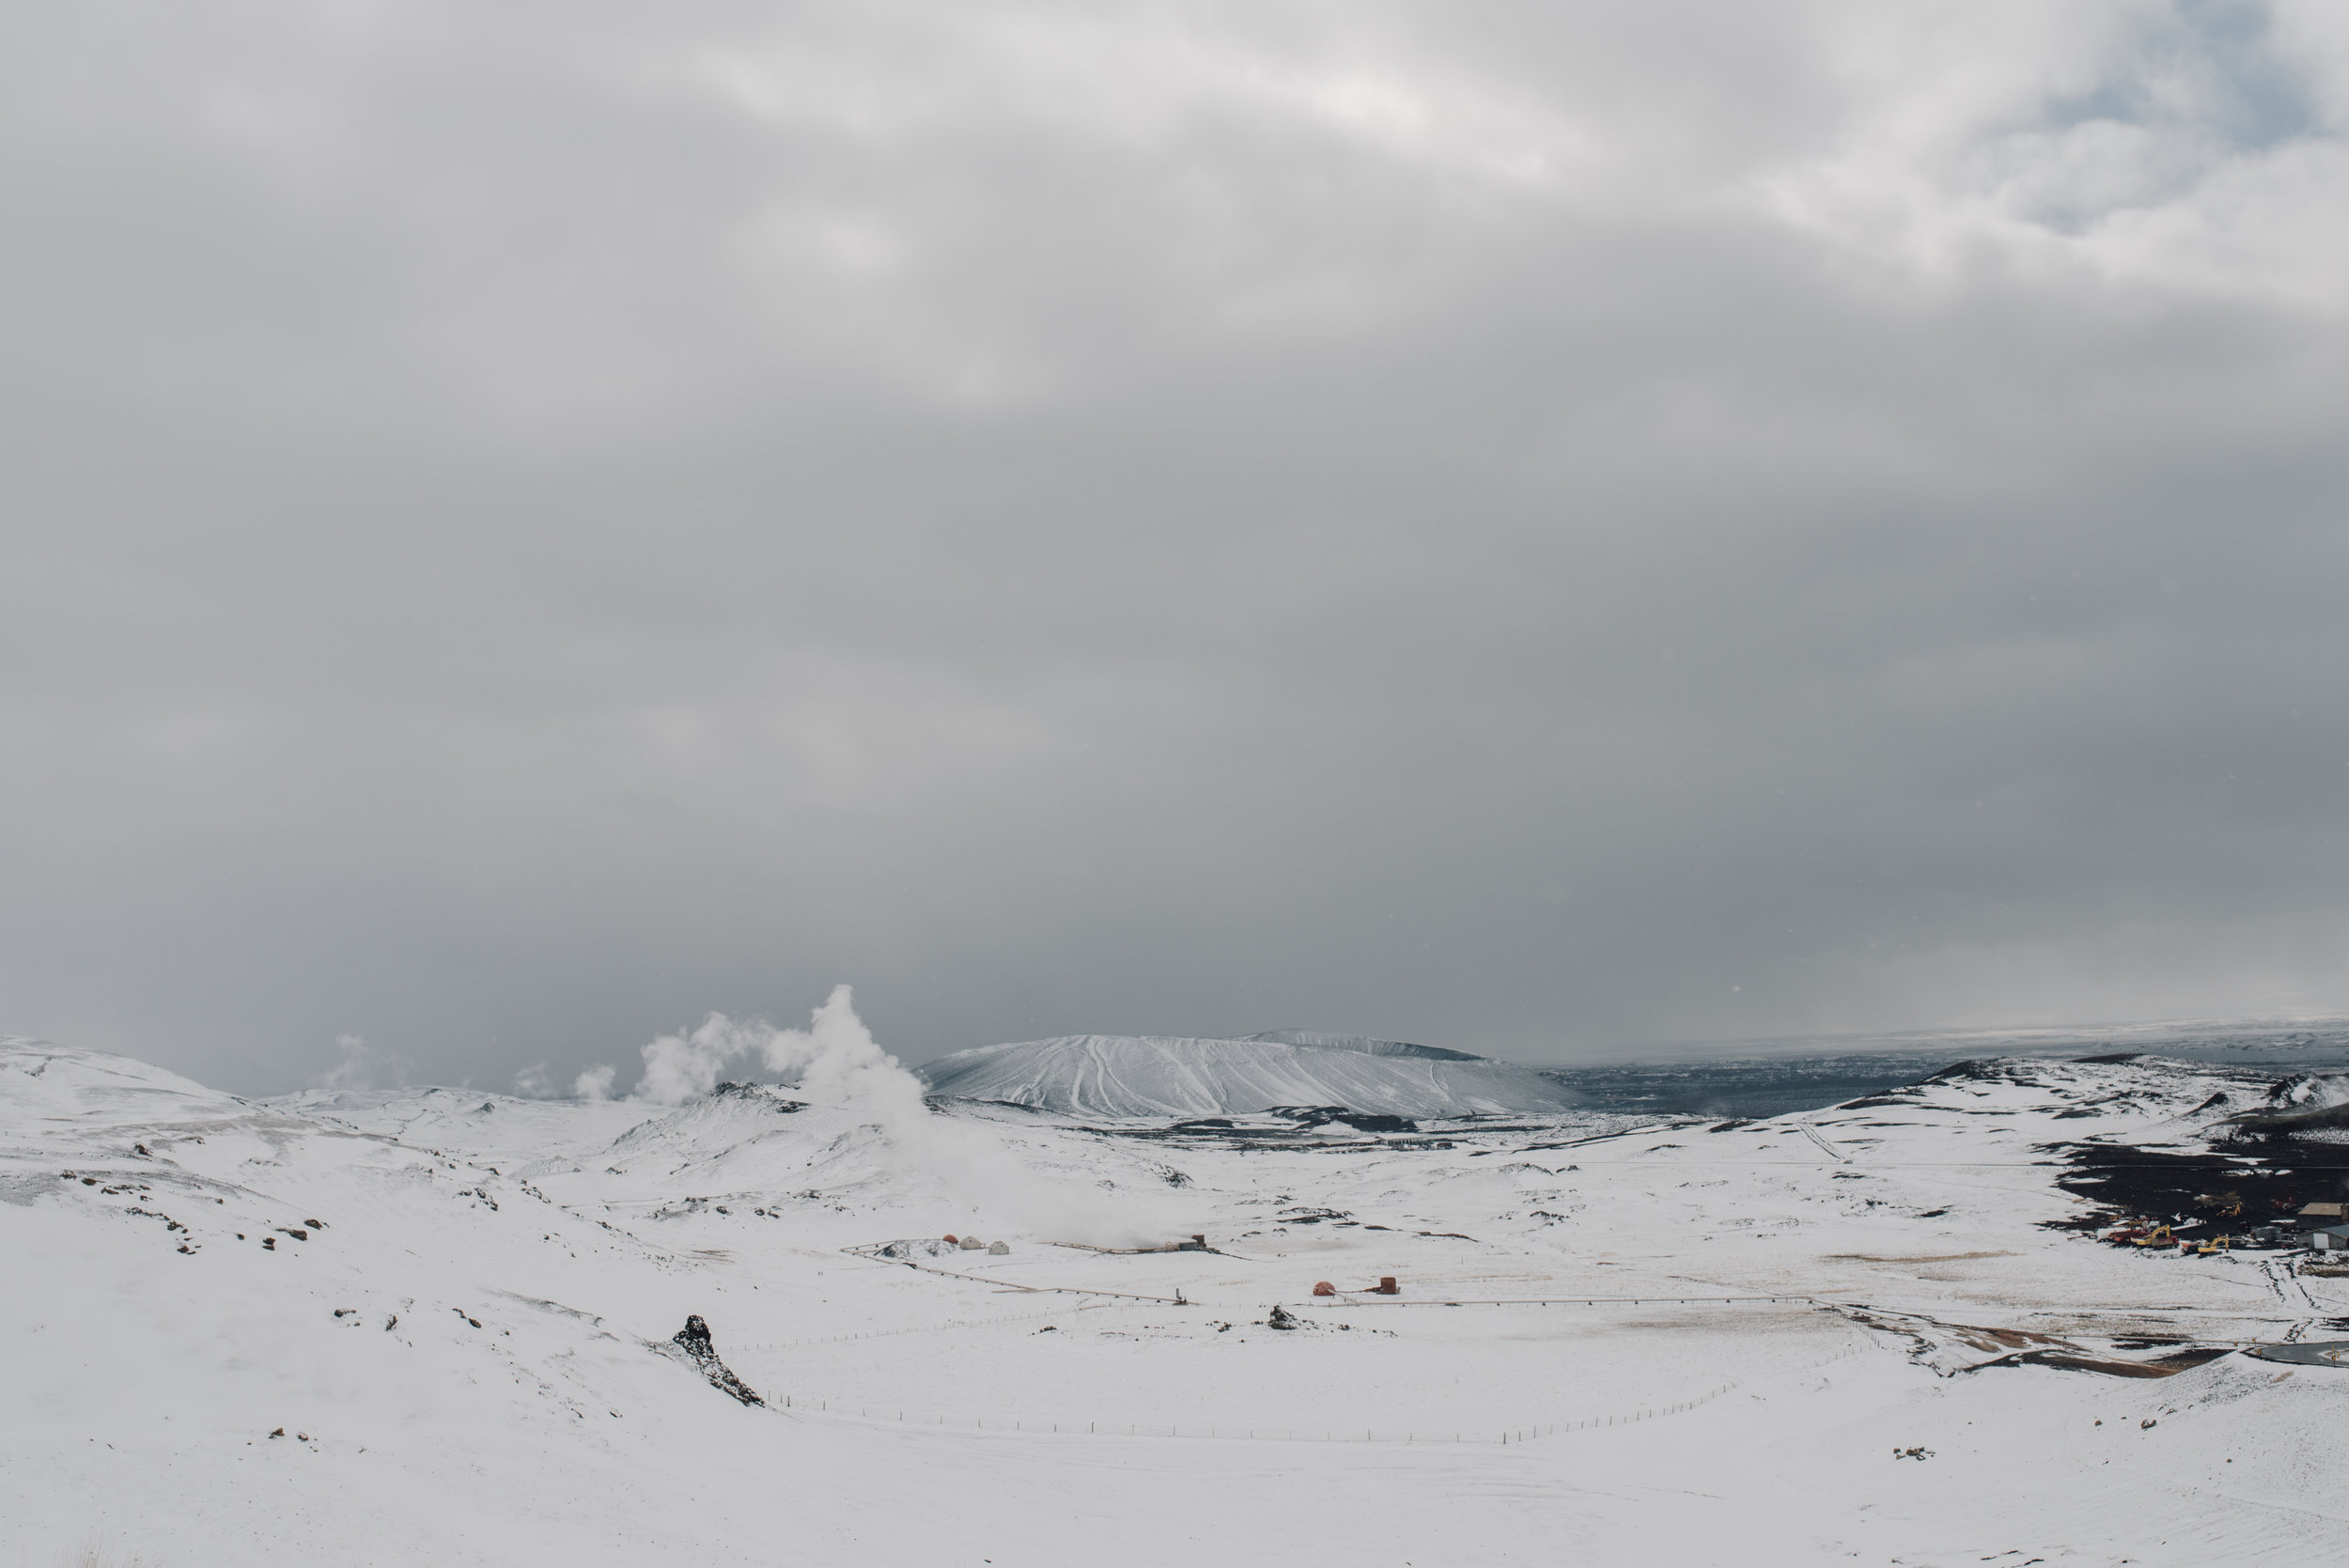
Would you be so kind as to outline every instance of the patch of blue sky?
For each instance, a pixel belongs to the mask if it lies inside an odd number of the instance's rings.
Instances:
[[[2090,91],[2055,100],[2046,107],[2046,128],[2056,132],[2100,121],[2170,132],[2189,128],[2235,153],[2257,152],[2321,129],[2305,71],[2280,47],[2273,30],[2271,8],[2262,0],[2175,0],[2148,21],[2147,30],[2111,73]]]
[[[2116,52],[2106,73],[2092,89],[2048,100],[2033,125],[2015,131],[1992,156],[2017,211],[2059,232],[2080,234],[2112,212],[2164,204],[2185,196],[2218,169],[2321,130],[2316,108],[2304,70],[2282,48],[2264,0],[2176,0],[2145,11],[2137,35]]]

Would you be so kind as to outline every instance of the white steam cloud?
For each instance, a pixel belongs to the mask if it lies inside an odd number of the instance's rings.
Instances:
[[[525,1097],[546,1099],[561,1097],[563,1092],[546,1063],[540,1062],[521,1069],[514,1076],[515,1094]],[[569,1094],[574,1098],[593,1102],[609,1100],[617,1070],[610,1065],[599,1065],[580,1073],[569,1084]]]
[[[313,1079],[314,1087],[337,1091],[397,1085],[405,1081],[412,1064],[407,1059],[367,1045],[363,1036],[352,1033],[338,1034],[334,1045],[341,1058],[336,1065]]]
[[[851,987],[838,986],[802,1031],[713,1014],[691,1032],[661,1037],[643,1048],[644,1074],[631,1097],[665,1105],[678,1105],[709,1093],[728,1071],[750,1063],[789,1082],[809,1101],[851,1111],[877,1125],[910,1165],[926,1171],[975,1208],[1035,1234],[1113,1242],[1157,1239],[1165,1224],[1132,1195],[1114,1199],[1105,1192],[1053,1180],[1027,1167],[987,1127],[930,1112],[922,1081],[879,1047],[853,1009]],[[607,1091],[613,1069],[599,1068]]]

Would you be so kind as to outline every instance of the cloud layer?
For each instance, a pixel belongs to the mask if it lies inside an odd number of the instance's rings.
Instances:
[[[551,1085],[707,1009],[776,1013],[844,978],[901,1055],[1063,1032],[1352,1028],[1540,1060],[1653,1037],[2344,1006],[2341,369],[2349,296],[2349,23],[2319,3],[1822,4],[1782,6],[824,5],[12,8],[0,81],[0,756],[4,1023],[259,1088],[317,1074],[350,1032],[449,1079],[540,1064]]]

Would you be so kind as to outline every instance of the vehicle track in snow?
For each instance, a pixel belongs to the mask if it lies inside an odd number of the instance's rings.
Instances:
[[[1810,1122],[1806,1121],[1797,1124],[1804,1135],[1831,1157],[1841,1163],[1848,1164],[1852,1162],[1850,1157],[1827,1140]]]

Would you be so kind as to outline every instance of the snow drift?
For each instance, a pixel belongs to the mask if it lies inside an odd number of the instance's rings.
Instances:
[[[1197,1115],[1257,1111],[1282,1106],[1341,1106],[1359,1111],[1416,1117],[1449,1117],[1558,1110],[1574,1103],[1570,1092],[1525,1067],[1455,1052],[1356,1036],[1282,1032],[1278,1035],[1238,1039],[1083,1035],[978,1048],[941,1058],[919,1070],[933,1093],[966,1099],[1002,1101],[1071,1113],[1114,1118]]]

